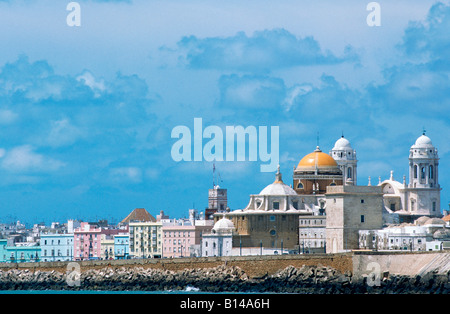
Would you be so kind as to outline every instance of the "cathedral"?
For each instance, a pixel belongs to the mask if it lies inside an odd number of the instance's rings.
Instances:
[[[331,248],[327,248],[326,252],[335,252],[354,248],[358,241],[358,229],[376,229],[390,223],[412,222],[420,216],[440,217],[440,187],[438,179],[438,152],[424,132],[411,147],[409,154],[409,182],[404,175],[403,182],[394,181],[392,171],[389,179],[372,186],[369,177],[369,185],[359,186],[357,178],[357,161],[356,151],[347,139],[343,136],[336,141],[334,147],[327,153],[322,152],[319,146],[313,151],[302,158],[293,170],[292,185],[284,184],[279,166],[275,177],[275,181],[267,186],[258,194],[251,194],[247,207],[222,214],[215,213],[214,218],[216,222],[226,217],[233,225],[233,247],[259,247],[298,250],[308,248],[308,251],[314,251],[314,243],[319,243],[316,252],[324,252],[327,242]]]

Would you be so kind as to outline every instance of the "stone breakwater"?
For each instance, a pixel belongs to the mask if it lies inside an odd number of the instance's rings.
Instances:
[[[297,267],[289,266],[273,274],[256,277],[250,277],[240,267],[221,265],[213,268],[195,268],[176,271],[138,267],[107,267],[99,269],[90,269],[79,273],[73,286],[74,279],[64,272],[23,269],[0,270],[0,290],[66,290],[70,291],[85,290],[128,291],[143,291],[186,290],[192,288],[200,292],[246,292],[337,294],[348,294],[383,293],[390,294],[421,293],[446,294],[450,293],[450,271],[446,274],[440,274],[431,272],[423,276],[415,276],[395,275],[383,272],[377,281],[366,276],[356,280],[349,271],[342,273],[331,267],[318,265]]]

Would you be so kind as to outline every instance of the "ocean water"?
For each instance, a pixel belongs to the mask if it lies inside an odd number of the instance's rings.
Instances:
[[[266,293],[252,292],[207,292],[201,291],[197,288],[188,286],[185,290],[172,290],[150,291],[134,291],[119,291],[97,290],[36,290],[0,290],[0,294],[12,295],[21,294],[56,294],[60,295],[83,294],[96,294],[100,295],[105,294],[115,294],[119,295],[126,294],[134,295],[145,294],[170,295],[174,295],[205,294],[213,295],[224,294],[264,294]]]

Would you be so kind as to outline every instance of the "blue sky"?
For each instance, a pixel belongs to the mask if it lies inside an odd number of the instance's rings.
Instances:
[[[358,184],[367,184],[367,177],[387,179],[392,169],[397,180],[408,174],[408,151],[424,127],[440,153],[441,208],[447,209],[450,198],[450,180],[447,175],[450,163],[450,32],[450,5],[448,1],[378,1],[381,8],[381,27],[369,27],[366,22],[368,1],[230,1],[176,0],[80,1],[81,27],[69,27],[66,22],[68,1],[0,1],[0,147],[0,221],[18,219],[29,223],[70,219],[106,219],[118,222],[136,207],[144,207],[156,216],[161,209],[173,217],[184,217],[193,206],[201,212],[207,205],[207,189],[212,186],[212,164],[208,162],[176,162],[171,159],[172,129],[180,124],[193,128],[194,118],[201,117],[204,125],[280,126],[280,165],[285,183],[291,183],[293,166],[316,147],[318,132],[321,149],[327,152],[342,133],[350,140],[358,155]],[[227,188],[231,210],[246,207],[250,194],[258,193],[275,178],[273,174],[260,172],[260,162],[216,162],[222,180],[219,185]]]

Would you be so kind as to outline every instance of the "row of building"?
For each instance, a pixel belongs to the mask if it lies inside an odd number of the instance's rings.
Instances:
[[[97,260],[115,259],[176,257],[200,255],[199,250],[203,233],[211,231],[213,224],[213,220],[205,220],[194,210],[190,210],[191,219],[169,219],[162,211],[156,218],[143,208],[136,208],[116,226],[108,225],[105,221],[95,222],[82,222],[71,220],[62,225],[54,225],[50,227],[38,226],[39,232],[23,229],[10,228],[16,230],[0,240],[0,262],[66,261]]]
[[[391,170],[389,179],[382,181],[380,176],[377,184],[373,185],[369,176],[367,185],[358,185],[356,152],[345,137],[339,138],[327,155],[318,147],[309,154],[305,155],[293,169],[292,184],[285,184],[279,167],[274,182],[266,186],[260,193],[251,195],[247,206],[231,211],[227,205],[227,190],[215,185],[209,190],[208,207],[200,215],[194,210],[189,210],[189,219],[170,219],[161,212],[155,218],[144,209],[135,209],[115,227],[106,224],[69,221],[63,228],[44,229],[33,233],[40,240],[10,243],[12,238],[0,240],[0,262],[40,260],[44,261],[137,258],[167,258],[191,256],[214,256],[317,253],[335,253],[361,249],[382,250],[441,250],[450,249],[450,229],[448,212],[442,214],[440,208],[439,161],[438,152],[424,132],[411,147],[409,154],[409,183],[404,175],[402,182],[396,181]]]

